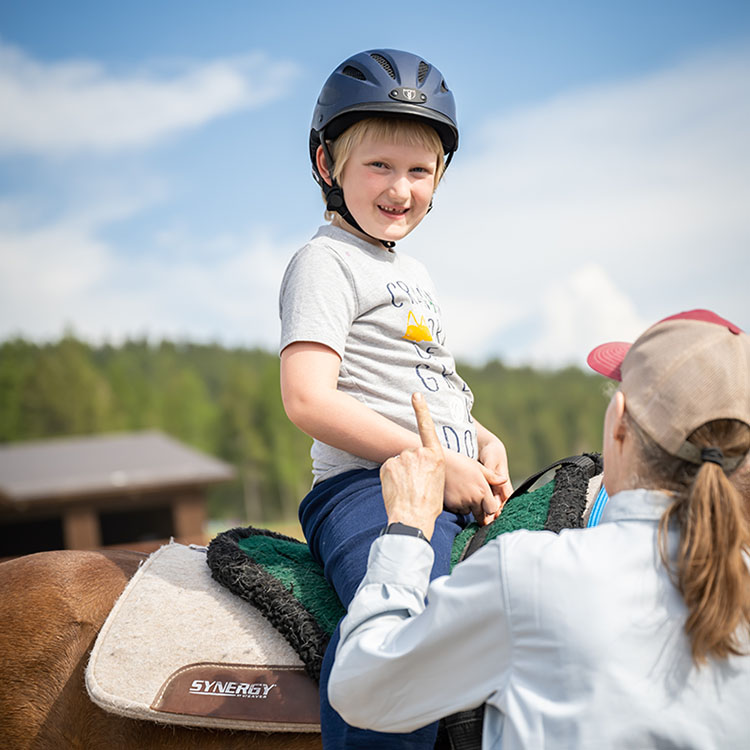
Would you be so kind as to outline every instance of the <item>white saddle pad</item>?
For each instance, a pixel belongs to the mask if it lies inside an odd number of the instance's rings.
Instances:
[[[92,700],[103,709],[132,718],[196,726],[267,731],[319,731],[318,690],[316,683],[305,673],[301,660],[278,632],[250,605],[213,580],[206,562],[205,548],[170,543],[152,554],[137,571],[114,606],[98,636],[86,670],[86,686]]]

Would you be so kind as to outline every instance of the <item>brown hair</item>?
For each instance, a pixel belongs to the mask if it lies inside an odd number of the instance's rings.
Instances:
[[[370,117],[357,122],[344,131],[337,139],[329,144],[334,165],[333,178],[338,181],[354,148],[369,137],[384,140],[389,142],[421,147],[435,152],[436,166],[434,181],[434,188],[436,188],[445,170],[444,149],[439,136],[435,129],[423,122],[404,118],[382,117]],[[332,216],[331,212],[326,212],[326,219],[331,220]]]
[[[720,465],[710,462],[693,464],[668,454],[644,433],[626,411],[628,426],[633,428],[641,467],[646,476],[639,477],[639,485],[670,491],[676,499],[662,515],[659,526],[659,546],[661,558],[689,609],[684,629],[690,640],[693,660],[696,665],[704,664],[708,657],[723,659],[732,654],[741,655],[741,631],[750,632],[750,574],[746,557],[750,549],[750,495],[745,494],[747,461],[728,476]],[[741,421],[724,419],[712,421],[695,430],[687,439],[699,448],[719,448],[726,457],[741,456],[750,451],[750,427]],[[674,523],[679,530],[679,543],[674,560],[670,560],[666,530]]]

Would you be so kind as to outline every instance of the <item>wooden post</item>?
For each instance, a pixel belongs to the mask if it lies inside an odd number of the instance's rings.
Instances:
[[[172,504],[173,521],[176,540],[184,544],[205,544],[204,529],[206,516],[205,507],[205,497],[200,493],[195,491],[191,493],[185,493],[177,497]]]
[[[66,549],[94,549],[101,546],[101,533],[98,515],[94,508],[85,506],[67,509],[63,514],[63,523],[64,544]]]

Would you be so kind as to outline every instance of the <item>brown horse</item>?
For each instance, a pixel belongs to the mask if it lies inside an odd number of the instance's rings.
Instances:
[[[3,748],[53,750],[72,748],[119,750],[129,748],[157,748],[226,750],[252,748],[279,750],[304,750],[321,747],[320,734],[268,733],[175,727],[121,717],[104,711],[91,702],[85,689],[84,672],[91,647],[112,606],[146,554],[127,551],[57,551],[36,554],[0,563],[0,657],[3,667],[0,683],[0,736]]]

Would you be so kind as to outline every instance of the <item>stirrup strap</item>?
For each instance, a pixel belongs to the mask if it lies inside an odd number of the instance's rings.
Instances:
[[[483,726],[484,705],[444,717],[441,721],[441,730],[436,748],[440,750],[480,750]]]

